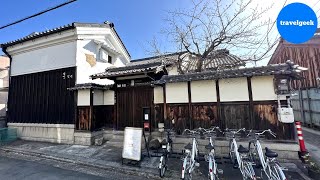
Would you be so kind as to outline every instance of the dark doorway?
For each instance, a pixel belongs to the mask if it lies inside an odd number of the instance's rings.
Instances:
[[[119,88],[118,87],[116,96],[117,116],[117,129],[124,129],[124,127],[143,127],[143,113],[142,111],[143,107],[150,107],[152,110],[153,102],[153,87],[149,86],[140,86],[136,87],[129,87]],[[150,123],[153,117],[151,113],[150,121]]]

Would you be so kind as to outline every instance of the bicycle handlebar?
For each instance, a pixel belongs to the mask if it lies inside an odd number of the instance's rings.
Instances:
[[[271,129],[266,129],[268,130],[263,130],[263,131],[259,133],[255,132],[254,134],[258,136],[264,135],[265,132],[267,132],[272,135],[272,136],[276,138],[276,132],[275,134],[272,130],[271,132]],[[250,130],[248,135],[247,135],[248,137],[253,130]]]
[[[182,134],[184,134],[188,132],[192,134],[193,135],[198,134],[198,135],[201,133],[196,130],[185,129]],[[199,127],[199,129],[200,129],[200,128]]]
[[[222,131],[221,130],[219,127],[214,127],[210,129],[198,128],[204,131],[203,135],[204,134],[210,134],[216,132],[217,130],[222,133],[225,133]]]
[[[246,130],[247,129],[243,128],[237,130],[227,129],[229,128],[225,129],[225,131],[228,131],[232,133],[232,134],[236,134],[240,132],[241,131],[245,132]]]

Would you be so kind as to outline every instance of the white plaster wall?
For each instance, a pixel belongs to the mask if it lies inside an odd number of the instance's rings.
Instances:
[[[104,103],[104,94],[102,90],[94,90],[93,99],[93,105],[103,105]]]
[[[90,90],[86,89],[88,90],[78,90],[78,106],[90,106]]]
[[[154,103],[163,103],[163,87],[159,86],[155,86],[157,87],[154,87]]]
[[[73,124],[45,124],[23,123],[8,123],[8,127],[11,128],[16,128],[17,132],[18,138],[26,140],[37,141],[49,142],[56,143],[60,143],[73,144],[74,142],[74,128],[75,128]]]
[[[46,71],[63,68],[70,67],[74,67],[76,64],[75,58],[76,56],[76,41],[74,41],[65,43],[47,46],[36,49],[30,50],[25,52],[12,55],[11,73],[13,77],[14,76],[33,73]]]
[[[247,78],[243,77],[245,78],[235,78],[223,79],[219,80],[220,99],[221,102],[226,101],[249,101],[248,87],[247,84]]]
[[[90,78],[90,74],[91,75],[98,73],[104,72],[106,68],[113,66],[125,66],[122,62],[121,58],[122,57],[111,54],[113,60],[113,64],[110,64],[106,62],[99,59],[99,52],[97,48],[97,44],[92,40],[94,39],[86,39],[82,40],[78,40],[77,45],[77,51],[76,55],[77,63],[76,61],[77,67],[77,76],[76,83],[78,84],[94,82],[95,83],[107,85],[105,84],[113,84],[113,81],[106,79],[102,79],[98,81],[95,81]],[[94,56],[96,60],[96,64],[92,67],[86,60],[86,55],[84,54],[89,54]],[[99,39],[99,41],[103,41],[103,39]],[[104,36],[101,37],[104,38]]]
[[[187,83],[185,82],[180,82],[178,83],[170,83],[166,84],[166,102],[169,103],[188,103],[188,94]]]
[[[114,105],[115,103],[115,96],[114,91],[110,90],[106,90],[108,91],[104,91],[104,105]]]
[[[172,67],[167,67],[168,75],[178,75],[179,73],[178,74],[178,70],[177,66],[170,66]]]
[[[204,80],[202,81],[192,81],[191,84],[191,98],[192,102],[215,102],[217,101],[216,90],[216,85],[215,81],[209,80]]]
[[[273,80],[274,76],[255,76],[257,77],[252,77],[251,81],[252,87],[252,91],[253,99],[254,101],[271,100],[277,100],[277,96],[275,93],[274,89],[274,85]]]

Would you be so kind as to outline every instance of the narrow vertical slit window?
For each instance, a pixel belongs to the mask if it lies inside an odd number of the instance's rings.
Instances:
[[[108,63],[112,64],[112,58],[109,54],[108,57]]]

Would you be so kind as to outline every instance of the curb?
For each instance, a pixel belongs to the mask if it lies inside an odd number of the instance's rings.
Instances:
[[[84,166],[96,168],[110,171],[114,171],[116,170],[122,173],[130,175],[137,175],[142,176],[148,178],[159,179],[163,179],[156,174],[151,172],[147,172],[140,167],[139,168],[141,169],[134,169],[129,167],[123,166],[101,165],[92,163],[90,164],[86,162],[75,160],[74,160],[67,158],[61,158],[56,156],[48,155],[47,155],[43,153],[21,150],[20,150],[13,148],[0,148],[0,152],[1,151],[8,153],[9,152],[24,155],[30,156],[43,158],[57,161],[66,163],[70,163]],[[158,173],[158,169],[154,168],[153,169],[157,170]],[[169,178],[175,178],[175,176],[171,177]],[[148,168],[151,169],[153,168]]]

